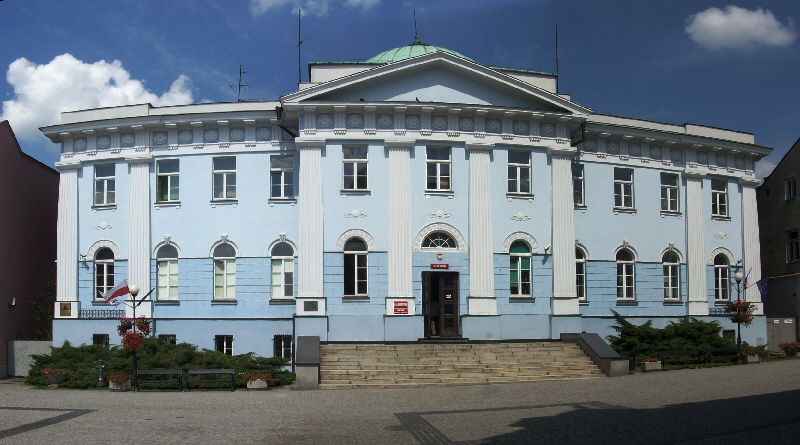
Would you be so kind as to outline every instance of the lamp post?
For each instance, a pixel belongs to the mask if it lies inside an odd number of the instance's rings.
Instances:
[[[133,284],[129,286],[129,292],[131,296],[132,300],[133,320],[133,332],[136,333],[136,298],[140,290],[138,285]],[[136,388],[138,370],[137,367],[137,358],[136,351],[134,348],[133,355],[133,387]]]
[[[740,328],[741,324],[741,315],[737,309],[737,364],[742,364],[742,360],[741,353],[742,355],[741,340],[741,332]],[[734,276],[736,283],[737,297],[737,301],[741,301],[741,283],[743,279],[743,275],[741,272],[737,272]]]

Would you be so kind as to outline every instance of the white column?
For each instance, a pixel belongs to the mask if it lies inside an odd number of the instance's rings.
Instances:
[[[708,315],[708,300],[706,286],[706,257],[705,250],[702,181],[706,173],[686,168],[683,173],[686,183],[686,249],[687,255],[686,259],[688,278],[688,297],[687,314],[692,316]]]
[[[325,305],[323,287],[323,218],[322,185],[321,150],[326,141],[320,139],[306,139],[299,137],[294,141],[300,155],[299,167],[298,214],[298,288],[297,315],[325,315]],[[316,300],[316,311],[304,303]]]
[[[124,158],[130,166],[130,187],[128,232],[128,285],[137,284],[140,288],[140,298],[150,291],[151,240],[150,235],[150,165],[153,161],[153,157],[149,154],[144,156],[132,156]],[[142,304],[136,308],[136,316],[142,316],[150,317],[152,312],[150,302]]]
[[[469,254],[470,286],[468,304],[470,315],[497,315],[497,307],[494,291],[493,237],[492,224],[491,167],[490,156],[495,144],[477,143],[467,143],[466,148],[469,152],[469,186],[468,211],[469,237],[468,244]]]
[[[749,179],[741,178],[742,190],[742,214],[743,256],[744,274],[749,274],[748,281],[749,288],[745,292],[745,299],[749,301],[760,302],[761,298],[755,283],[761,279],[760,245],[756,194],[755,187],[761,182],[754,179]],[[754,313],[759,314],[763,314],[763,307],[759,303]]]
[[[388,186],[389,190],[388,203],[388,297],[401,297],[408,298],[412,297],[412,247],[413,243],[412,234],[411,176],[410,169],[410,151],[414,144],[414,141],[402,141],[386,140],[385,144],[389,151],[389,161]]]
[[[56,166],[60,171],[57,232],[57,301],[65,301],[76,302],[78,298],[77,292],[78,252],[78,171],[81,167],[81,162],[76,160],[57,162]],[[57,309],[55,316],[60,317]],[[77,312],[77,307],[73,308]],[[77,313],[73,314],[77,318]]]
[[[574,207],[572,188],[572,179],[571,160],[575,153],[575,148],[549,148],[548,152],[551,158],[551,167],[552,181],[551,185],[552,213],[551,231],[552,235],[553,295],[551,302],[552,315],[579,315],[579,305],[577,296],[575,246]]]

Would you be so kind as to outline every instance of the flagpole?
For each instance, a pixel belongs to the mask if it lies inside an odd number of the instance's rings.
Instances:
[[[129,286],[129,292],[131,296],[132,301],[133,319],[133,329],[134,335],[136,332],[136,297],[140,290],[138,285],[134,284]],[[137,356],[136,347],[133,351],[133,387],[135,392],[137,386],[138,371]]]

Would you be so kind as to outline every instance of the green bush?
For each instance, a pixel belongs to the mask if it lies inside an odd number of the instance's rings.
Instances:
[[[276,386],[290,385],[295,379],[295,374],[281,368],[288,363],[288,359],[259,357],[252,353],[228,356],[223,353],[204,349],[199,351],[196,346],[186,343],[173,345],[162,339],[150,337],[146,339],[137,352],[137,369],[234,369],[237,387],[245,387],[243,373],[250,371],[268,372],[272,375]],[[25,381],[29,385],[45,386],[49,383],[42,369],[52,367],[71,369],[75,373],[74,378],[59,385],[69,388],[96,388],[98,376],[97,366],[99,358],[104,360],[104,375],[119,371],[127,373],[132,373],[132,358],[124,355],[122,350],[119,346],[86,345],[74,347],[67,341],[60,347],[53,348],[50,354],[32,356],[33,363]]]

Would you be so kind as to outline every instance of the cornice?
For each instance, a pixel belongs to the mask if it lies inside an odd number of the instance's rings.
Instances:
[[[83,163],[79,160],[71,159],[70,160],[60,161],[55,163],[55,167],[61,172],[80,169]]]
[[[294,142],[298,150],[309,149],[322,149],[326,143],[326,139],[309,138],[305,138],[301,136],[296,138]]]
[[[153,162],[154,156],[149,154],[143,155],[125,156],[125,160],[129,165],[144,164],[149,164]]]

